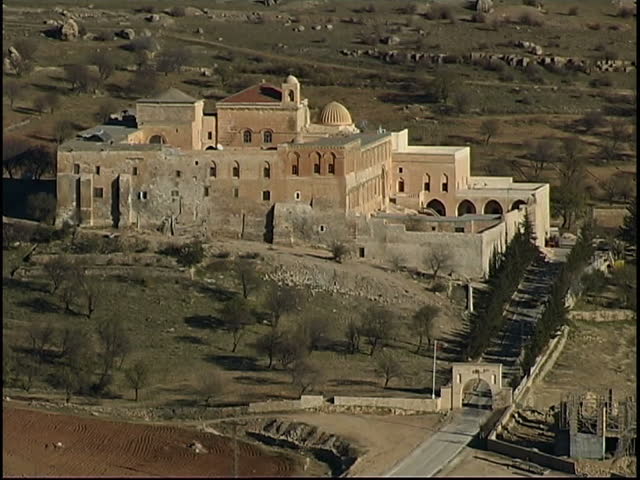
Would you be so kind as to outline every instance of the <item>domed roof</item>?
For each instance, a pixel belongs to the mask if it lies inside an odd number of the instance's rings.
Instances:
[[[323,108],[320,115],[320,123],[324,125],[339,126],[347,126],[353,124],[349,111],[340,103],[332,101]]]
[[[290,84],[299,84],[299,83],[298,79],[294,76],[293,75],[289,75],[286,79],[285,83]]]

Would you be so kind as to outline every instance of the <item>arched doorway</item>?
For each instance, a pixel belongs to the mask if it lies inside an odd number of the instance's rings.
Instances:
[[[166,138],[162,135],[156,134],[158,135],[152,135],[149,139],[149,144],[166,144],[167,142]]]
[[[527,203],[527,202],[523,200],[516,200],[511,206],[510,210],[517,210],[521,207],[520,206],[528,204]]]
[[[486,380],[479,378],[471,378],[463,385],[461,398],[463,407],[486,409],[491,410],[493,406],[493,395],[491,387]]]
[[[469,214],[476,214],[476,209],[475,205],[470,201],[468,200],[464,200],[458,205],[457,212],[458,216],[461,216]]]
[[[442,216],[446,216],[446,209],[444,204],[440,201],[436,199],[434,199],[427,203],[426,208],[432,210],[438,214],[436,215]]]
[[[204,149],[209,151],[211,150],[215,150],[215,147],[213,146],[209,146]]]
[[[503,213],[503,209],[499,202],[498,202],[494,200],[489,200],[485,205],[483,211],[484,214],[501,214]]]

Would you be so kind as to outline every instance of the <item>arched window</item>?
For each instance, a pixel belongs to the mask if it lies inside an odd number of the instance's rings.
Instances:
[[[292,152],[289,156],[291,164],[291,174],[297,176],[299,175],[299,154],[296,152]]]
[[[165,144],[167,143],[166,138],[162,135],[156,134],[158,135],[152,135],[149,139],[149,143],[152,144]]]
[[[400,178],[398,181],[398,192],[401,193],[405,192],[405,183],[404,179]]]
[[[235,178],[240,178],[240,167],[237,161],[235,162],[234,163],[232,169],[232,176]]]
[[[320,174],[321,172],[321,157],[320,153],[316,152],[315,152],[311,154],[311,157],[313,161],[313,173],[316,174]]]
[[[436,199],[432,199],[426,206],[427,209],[430,209],[434,211],[437,215],[442,216],[446,216],[446,209],[443,203]]]
[[[270,179],[270,164],[267,162],[265,162],[263,168],[263,177],[268,179],[269,177]]]
[[[458,216],[460,216],[468,214],[475,214],[476,212],[476,208],[474,204],[470,201],[468,200],[464,200],[458,205],[457,212]]]
[[[327,173],[331,175],[335,175],[335,167],[336,155],[332,152],[328,152],[330,153],[325,154],[325,160],[327,164]]]
[[[483,211],[484,214],[502,214],[503,212],[502,205],[501,207],[500,203],[494,200],[489,200],[485,205]]]
[[[246,144],[250,144],[252,141],[252,134],[250,130],[245,130],[243,133],[243,142]]]
[[[447,192],[449,191],[448,186],[448,176],[445,174],[442,175],[441,184],[441,191],[443,192]]]
[[[217,175],[217,167],[215,163],[216,162],[212,162],[209,168],[209,176],[215,178]]]
[[[430,175],[427,173],[425,173],[423,179],[423,190],[426,192],[430,192]]]
[[[295,99],[295,95],[293,91],[291,89],[288,93],[288,97],[291,102],[293,102]]]
[[[263,134],[263,143],[272,143],[273,139],[273,136],[271,131],[264,131]]]

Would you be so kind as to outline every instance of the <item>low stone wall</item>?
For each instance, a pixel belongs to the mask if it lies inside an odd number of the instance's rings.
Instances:
[[[263,413],[281,411],[318,408],[328,405],[323,396],[319,395],[302,395],[298,400],[277,400],[261,402],[250,403],[247,410],[251,413]]]
[[[573,311],[569,312],[568,317],[571,320],[575,320],[597,322],[628,321],[631,320],[636,320],[636,314],[633,310],[625,309],[610,309],[606,310],[582,311]]]
[[[527,448],[519,446],[490,437],[487,440],[487,448],[492,451],[514,458],[518,458],[527,461],[558,471],[560,471],[575,475],[576,473],[576,466],[574,461],[557,457]]]
[[[334,405],[338,406],[357,407],[382,408],[396,409],[425,412],[436,412],[440,411],[440,398],[430,399],[414,399],[400,398],[378,397],[348,397],[336,396],[334,399]]]

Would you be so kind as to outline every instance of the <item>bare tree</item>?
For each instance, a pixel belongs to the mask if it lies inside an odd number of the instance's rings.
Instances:
[[[264,306],[271,316],[271,325],[273,328],[277,328],[281,317],[296,310],[300,304],[301,300],[299,293],[294,289],[290,287],[282,287],[274,284],[267,290],[264,301]]]
[[[158,55],[157,64],[156,68],[159,73],[164,73],[166,77],[169,73],[179,73],[183,67],[187,65],[192,60],[192,56],[190,50],[184,47],[174,47],[161,51]]]
[[[50,92],[45,94],[43,98],[45,107],[49,109],[50,113],[54,113],[55,110],[59,107],[60,103],[60,96],[55,92]]]
[[[376,305],[371,305],[366,311],[362,322],[360,326],[360,335],[364,337],[366,342],[371,347],[369,355],[373,355],[378,346],[383,346],[389,339],[391,335],[392,319],[393,315],[391,311],[383,307]]]
[[[375,359],[376,363],[376,372],[383,376],[384,380],[383,388],[386,388],[391,379],[399,377],[402,373],[402,367],[401,365],[391,352],[383,350],[377,354]]]
[[[116,70],[116,66],[112,58],[108,53],[99,51],[95,51],[89,58],[87,63],[92,64],[96,66],[98,70],[98,75],[101,82],[104,82],[110,78]]]
[[[403,269],[406,265],[407,260],[405,256],[399,253],[395,252],[391,254],[389,258],[389,262],[394,271],[399,271]]]
[[[310,390],[321,381],[322,375],[320,369],[319,369],[307,359],[298,359],[292,364],[291,373],[292,384],[296,386],[298,395],[302,395],[306,392]]]
[[[429,344],[434,337],[436,324],[435,323],[435,319],[440,311],[439,307],[432,305],[425,305],[413,314],[411,326],[412,325],[412,332],[418,335],[418,344],[416,349],[416,353],[419,353],[422,347],[425,338]]]
[[[237,276],[242,288],[242,294],[245,299],[247,299],[251,291],[260,284],[261,279],[256,270],[255,264],[246,259],[238,258],[233,262],[233,269]]]
[[[450,266],[452,259],[450,252],[446,250],[442,249],[433,249],[427,253],[423,259],[423,265],[432,272],[432,280],[435,281],[440,270],[447,268]]]
[[[480,126],[480,132],[485,138],[485,144],[488,145],[491,138],[497,136],[500,131],[500,122],[496,119],[487,119],[482,122]]]
[[[98,109],[95,116],[96,120],[104,124],[108,123],[110,119],[110,115],[117,111],[118,107],[115,101],[109,98],[99,104]]]
[[[60,358],[65,359],[69,359],[69,363],[73,363],[73,361],[84,354],[92,345],[92,343],[89,332],[87,329],[76,326],[67,326],[59,331],[60,344],[59,351]]]
[[[211,370],[201,374],[197,379],[197,388],[201,396],[203,397],[205,406],[210,406],[210,403],[213,398],[220,396],[224,389],[224,381],[221,372],[216,369]]]
[[[27,61],[32,62],[35,60],[35,55],[38,50],[38,43],[34,39],[30,38],[21,38],[16,40],[14,46],[22,58]]]
[[[360,326],[354,319],[350,319],[347,323],[345,328],[344,335],[347,342],[348,351],[351,355],[359,351],[360,339]]]
[[[61,144],[72,137],[74,133],[74,128],[72,122],[67,119],[62,119],[55,124],[53,130],[53,134],[55,141],[59,144]]]
[[[24,153],[29,148],[29,144],[25,139],[14,136],[8,136],[3,139],[3,167],[11,179],[18,175],[23,168],[24,164]]]
[[[16,362],[16,375],[20,386],[27,394],[31,389],[35,380],[40,372],[40,365],[32,360],[28,355],[20,355]]]
[[[135,395],[134,401],[138,402],[139,394],[139,390],[140,390],[148,386],[151,375],[151,370],[149,364],[141,360],[138,360],[130,367],[125,370],[125,377],[127,382],[132,389],[134,389]]]
[[[242,297],[235,297],[235,298],[225,303],[221,313],[222,320],[226,329],[232,334],[232,347],[231,351],[235,352],[241,339],[246,331],[246,327],[254,321],[254,318],[250,310],[246,300]]]
[[[43,175],[48,174],[55,173],[56,163],[54,152],[48,147],[41,144],[40,144],[29,147],[23,154],[23,167],[32,179],[39,180]]]
[[[309,350],[307,340],[300,335],[300,331],[290,331],[284,333],[276,345],[275,354],[276,358],[280,364],[281,368],[286,369],[295,362],[303,359],[307,357]]]
[[[28,326],[27,331],[31,344],[33,353],[37,356],[40,362],[44,359],[45,353],[52,344],[54,338],[55,330],[51,321],[47,322],[36,322],[32,323]]]
[[[131,343],[130,338],[125,329],[123,321],[120,317],[107,317],[98,323],[97,329],[99,344],[101,348],[99,356],[100,364],[100,376],[96,386],[96,391],[101,392],[109,385],[113,371],[117,368],[121,368],[124,361],[131,349]]]
[[[42,114],[43,113],[47,110],[47,106],[45,96],[43,95],[39,95],[41,96],[36,97],[33,102],[33,108],[38,114]]]
[[[323,314],[310,312],[304,316],[304,319],[301,325],[302,337],[305,338],[305,343],[308,344],[311,351],[318,349],[327,338],[330,327],[330,321],[326,314]]]
[[[266,355],[268,359],[268,363],[267,368],[272,368],[275,355],[279,344],[282,338],[282,333],[275,328],[271,328],[268,332],[258,338],[254,345],[256,352],[261,355]]]
[[[331,251],[332,257],[337,263],[342,263],[345,257],[349,256],[350,250],[348,244],[344,240],[336,239],[332,239],[329,244],[329,250]]]
[[[85,274],[81,279],[81,285],[86,307],[86,316],[89,320],[97,308],[101,293],[100,289],[101,285],[94,279]]]
[[[95,91],[98,84],[99,78],[94,72],[89,69],[88,65],[84,64],[79,64],[77,65],[67,65],[63,67],[67,80],[70,84],[72,91],[79,92],[84,92]]]
[[[11,108],[13,109],[16,100],[19,100],[22,95],[23,86],[15,80],[7,80],[3,87],[3,96],[7,97],[9,100]]]
[[[530,161],[533,168],[533,177],[535,180],[539,179],[541,173],[547,164],[555,161],[556,151],[556,146],[551,140],[541,140],[539,141],[526,142],[526,146],[529,151],[527,155],[528,160]]]
[[[152,95],[157,93],[160,85],[158,79],[157,73],[149,68],[142,68],[135,72],[128,85],[127,88],[130,93],[135,96],[144,95]]]

